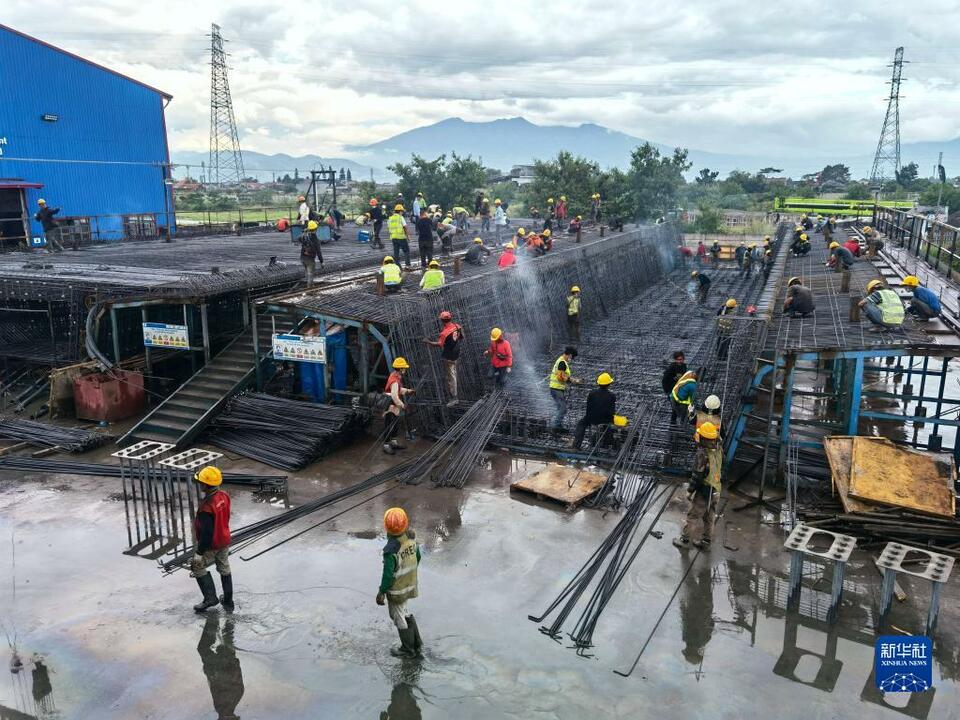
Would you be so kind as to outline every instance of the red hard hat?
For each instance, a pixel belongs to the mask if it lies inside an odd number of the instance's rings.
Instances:
[[[440,313],[439,318],[439,319],[443,321],[447,321],[452,319],[452,314],[448,311],[445,310]]]

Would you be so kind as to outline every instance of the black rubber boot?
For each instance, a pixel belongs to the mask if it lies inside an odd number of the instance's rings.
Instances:
[[[223,595],[220,596],[220,602],[225,610],[231,613],[234,609],[232,575],[228,574],[229,575],[221,575],[221,582],[223,590]]]
[[[413,646],[417,656],[422,656],[422,649],[423,645],[416,619],[414,616],[407,616],[406,619],[408,626],[413,631]]]
[[[213,579],[209,572],[203,576],[195,578],[203,594],[203,601],[193,607],[196,613],[203,613],[208,609],[219,604]]]
[[[390,652],[394,657],[407,658],[411,658],[416,657],[416,652],[414,644],[414,640],[415,636],[414,632],[409,625],[407,629],[398,629],[398,633],[400,640],[400,646],[391,649]]]

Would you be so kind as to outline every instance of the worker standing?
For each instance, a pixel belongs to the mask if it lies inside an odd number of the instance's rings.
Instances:
[[[702,305],[706,304],[712,282],[711,278],[704,273],[696,270],[691,272],[691,277],[696,281],[697,287],[697,298],[698,304]]]
[[[698,245],[696,251],[696,263],[698,268],[701,268],[705,262],[707,253],[705,245],[702,240],[698,240]]]
[[[44,232],[44,236],[49,251],[63,252],[64,248],[60,241],[61,239],[60,225],[55,217],[60,211],[60,207],[52,208],[47,205],[46,200],[42,198],[38,200],[39,208],[34,218],[40,223]]]
[[[568,208],[567,205],[567,199],[565,195],[561,195],[560,198],[555,207],[555,213],[558,225],[558,229],[562,231],[567,215]]]
[[[741,242],[737,247],[735,251],[735,258],[737,263],[738,269],[743,270],[744,261],[747,251],[745,243]]]
[[[419,218],[422,210],[426,209],[426,205],[422,191],[417,193],[412,205],[413,215],[415,218]]]
[[[751,276],[751,272],[754,261],[753,247],[751,244],[750,248],[746,249],[741,258],[741,268],[742,274],[748,278]]]
[[[394,258],[388,255],[384,257],[379,273],[383,279],[384,289],[388,292],[397,292],[402,288],[403,277],[400,267],[395,262]]]
[[[598,387],[590,391],[587,397],[585,413],[576,426],[572,447],[576,451],[580,450],[587,428],[593,425],[601,425],[613,423],[616,410],[616,397],[609,389],[615,380],[608,372],[602,372],[597,379]]]
[[[716,265],[719,263],[721,251],[721,246],[719,241],[715,240],[711,246],[710,250],[711,260],[712,264]]]
[[[482,238],[476,237],[471,245],[467,250],[464,256],[464,262],[474,265],[484,265],[486,261],[486,257],[491,255],[491,251],[484,245]]]
[[[687,371],[687,366],[685,360],[685,355],[683,351],[675,351],[672,356],[672,360],[667,366],[662,374],[661,383],[662,391],[672,403],[672,391],[677,382]]]
[[[190,563],[191,576],[195,578],[203,596],[203,600],[193,607],[198,614],[221,603],[225,610],[232,612],[234,608],[232,576],[228,557],[231,539],[230,530],[230,496],[220,488],[222,481],[222,474],[218,467],[208,466],[196,473],[193,478],[201,487],[203,495],[198,507],[194,525],[196,542],[194,555]],[[207,568],[215,563],[221,581],[223,595],[218,599],[213,579]]]
[[[601,202],[600,194],[595,192],[591,197],[591,203],[589,219],[591,225],[597,224],[601,218],[601,212],[600,208]]]
[[[403,384],[404,375],[410,366],[405,358],[397,356],[392,363],[392,371],[388,377],[385,387],[384,392],[388,399],[389,405],[384,414],[385,433],[383,451],[388,454],[394,454],[396,450],[406,448],[396,438],[401,418],[407,406],[404,398],[415,391],[411,388],[405,388]]]
[[[902,326],[905,314],[903,303],[895,292],[885,286],[881,279],[873,279],[866,286],[867,297],[860,301],[859,305],[864,311],[870,321],[879,329],[897,329]]]
[[[691,545],[705,551],[710,549],[718,502],[722,487],[721,480],[723,457],[719,442],[719,432],[717,427],[709,422],[704,422],[693,435],[698,446],[692,464],[688,496],[690,503],[685,524],[679,537],[673,540],[673,544],[680,549],[686,549]],[[698,523],[702,524],[702,531],[699,539],[691,541],[691,537]]]
[[[490,345],[484,354],[490,358],[490,368],[488,376],[495,381],[496,387],[504,387],[507,376],[512,372],[512,349],[510,344],[503,336],[501,328],[493,328],[490,333]]]
[[[489,198],[483,197],[480,203],[479,209],[477,214],[479,215],[481,222],[480,232],[482,233],[491,231],[490,230],[491,210]]]
[[[376,603],[380,606],[387,605],[389,617],[398,630],[400,646],[389,651],[394,657],[414,658],[422,655],[422,641],[416,619],[408,610],[407,601],[418,597],[418,567],[421,560],[421,550],[415,539],[415,532],[410,529],[407,515],[403,509],[396,507],[387,510],[384,515],[384,526],[389,538],[383,549],[383,569]]]
[[[384,249],[384,246],[380,235],[383,225],[383,210],[377,198],[370,198],[369,203],[370,209],[368,213],[373,223],[373,239],[372,248]]]
[[[401,203],[394,206],[394,211],[388,219],[388,229],[393,249],[394,256],[399,259],[402,252],[405,260],[405,268],[411,269],[410,258],[409,241],[410,231],[404,216],[404,207]]]
[[[730,318],[736,313],[737,307],[737,301],[733,298],[729,298],[717,312],[717,351],[716,355],[718,360],[726,360],[728,355],[733,333],[733,323]]]
[[[506,245],[498,261],[498,266],[499,270],[504,270],[515,265],[516,261],[515,250],[516,246],[511,242]]]
[[[552,431],[554,438],[558,437],[563,431],[563,421],[567,411],[567,394],[568,386],[572,383],[579,383],[580,381],[573,377],[570,362],[577,357],[578,353],[575,347],[567,346],[555,362],[549,377],[549,384],[550,394],[556,408],[556,411],[553,418]]]
[[[437,341],[425,340],[426,344],[441,348],[441,359],[444,365],[444,375],[447,389],[450,399],[447,404],[448,408],[458,403],[458,389],[457,366],[461,350],[461,346],[464,336],[461,326],[453,322],[452,315],[449,311],[443,310],[438,317],[443,324]]]
[[[671,419],[671,425],[679,422],[692,421],[694,413],[694,404],[697,388],[697,377],[695,372],[688,370],[679,377],[671,390],[670,395],[672,404]]]
[[[566,299],[567,309],[566,317],[567,323],[568,337],[575,342],[579,342],[580,338],[581,298],[581,291],[579,285],[573,285]]]
[[[904,278],[903,285],[912,291],[912,299],[905,311],[919,321],[926,322],[939,316],[942,310],[941,302],[938,296],[929,289],[921,285],[918,277],[911,275]]]
[[[445,285],[445,274],[440,268],[440,263],[436,260],[431,260],[428,265],[428,269],[424,271],[419,285],[422,291],[432,291],[437,290]]]
[[[311,220],[307,222],[306,231],[301,234],[300,239],[301,250],[300,259],[305,271],[305,276],[307,287],[312,287],[317,260],[323,267],[323,258],[320,243],[316,233],[318,226],[317,221]]]
[[[306,225],[311,218],[311,209],[306,200],[305,196],[298,196],[298,215],[297,222],[302,225]]]
[[[419,211],[416,223],[416,227],[419,255],[420,257],[421,269],[426,269],[429,264],[433,259],[434,243],[434,228],[426,207],[422,206]]]
[[[797,277],[792,277],[788,280],[787,293],[783,307],[784,314],[789,313],[791,317],[795,318],[800,317],[805,317],[813,313],[815,309],[815,301],[811,290],[803,285],[801,278]]]
[[[494,200],[495,208],[495,214],[494,219],[495,237],[498,248],[503,244],[502,236],[507,225],[507,218],[506,213],[503,208],[501,200],[498,198]]]

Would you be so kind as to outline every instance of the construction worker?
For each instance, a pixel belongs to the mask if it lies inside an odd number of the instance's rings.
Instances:
[[[50,208],[44,198],[39,198],[38,203],[39,208],[34,218],[40,223],[44,232],[44,237],[47,243],[47,248],[49,252],[62,252],[64,248],[61,242],[61,228],[55,216],[60,212],[60,207]]]
[[[453,250],[453,241],[457,234],[463,232],[456,224],[449,212],[438,225],[437,229],[441,242],[441,253],[448,254]]]
[[[543,244],[543,249],[544,253],[548,252],[552,249],[553,243],[553,236],[551,231],[548,229],[542,231],[541,236]],[[573,225],[573,222],[570,223]]]
[[[422,655],[422,641],[416,619],[407,609],[407,601],[418,597],[418,568],[421,558],[420,548],[415,539],[415,532],[410,529],[407,515],[403,509],[396,507],[387,510],[384,515],[384,525],[388,538],[383,550],[383,569],[376,603],[380,606],[387,605],[389,617],[397,627],[401,645],[390,650],[394,657],[414,658]]]
[[[423,193],[418,191],[412,205],[413,215],[415,218],[419,218],[422,210],[426,209],[427,206],[425,202]]]
[[[698,304],[702,305],[706,304],[707,299],[712,282],[711,278],[701,271],[695,270],[691,272],[691,278],[693,278],[696,283],[697,291],[697,298]]]
[[[861,257],[861,251],[860,244],[856,236],[851,236],[843,243],[843,247],[847,248],[851,253],[855,257]]]
[[[772,270],[774,259],[772,250],[768,249],[764,253],[761,266],[765,279],[768,279]]]
[[[693,256],[693,250],[685,245],[686,244],[682,244],[677,247],[678,253],[680,260],[680,266],[686,268],[688,264],[689,259]]]
[[[405,268],[411,269],[410,258],[409,240],[410,232],[404,214],[404,206],[399,203],[395,205],[393,214],[388,218],[388,229],[393,249],[393,256],[399,258],[402,251],[405,261]]]
[[[575,342],[579,342],[580,338],[581,298],[581,291],[579,285],[573,285],[570,290],[570,294],[567,296],[566,301],[567,310],[566,314],[568,333],[568,337]]]
[[[567,346],[555,362],[549,377],[549,384],[550,394],[556,408],[553,419],[552,432],[555,438],[561,434],[563,429],[563,420],[567,411],[567,391],[570,383],[579,384],[579,379],[573,377],[570,362],[579,355],[575,347]]]
[[[672,356],[672,360],[667,366],[662,374],[661,383],[662,389],[665,395],[672,401],[671,393],[678,380],[687,372],[687,366],[685,362],[685,355],[683,351],[675,351]]]
[[[832,235],[833,233],[835,220],[831,217],[823,224],[822,228],[822,232],[824,236],[824,240],[828,243],[832,241]]]
[[[733,331],[733,322],[728,318],[736,314],[737,306],[737,301],[733,298],[729,298],[717,312],[717,360],[726,360],[731,342]]]
[[[811,248],[807,235],[804,233],[800,233],[797,237],[791,244],[790,249],[791,253],[796,256],[804,256],[810,252]],[[832,245],[836,243],[831,243]]]
[[[368,213],[373,225],[373,242],[371,246],[373,248],[383,249],[384,247],[380,234],[383,226],[383,209],[377,198],[370,198],[369,203],[370,209]]]
[[[815,309],[815,301],[811,290],[803,285],[802,280],[798,277],[792,277],[788,280],[787,293],[783,307],[783,313],[789,313],[792,318],[801,317],[805,317],[813,313]]]
[[[498,261],[498,267],[500,270],[504,270],[515,265],[516,261],[515,251],[516,247],[512,242],[506,245]]]
[[[496,243],[499,248],[503,243],[502,237],[507,224],[507,218],[505,210],[503,209],[501,200],[498,198],[494,200],[495,209],[494,222]]]
[[[404,375],[410,366],[404,357],[397,356],[392,363],[392,371],[388,377],[384,391],[389,401],[389,405],[383,416],[385,427],[385,433],[383,451],[388,454],[394,454],[396,450],[406,448],[396,438],[401,418],[407,406],[404,398],[415,391],[411,388],[404,388],[403,383]]]
[[[221,603],[225,610],[232,612],[234,608],[232,577],[229,561],[230,529],[230,496],[220,488],[222,481],[222,473],[216,466],[207,466],[193,476],[204,494],[198,507],[194,525],[196,542],[194,555],[190,563],[191,576],[195,577],[204,599],[193,607],[198,614]],[[215,563],[221,581],[223,595],[218,599],[214,582],[207,568]]]
[[[313,283],[314,274],[317,261],[323,266],[323,258],[320,243],[317,236],[318,223],[312,219],[307,222],[306,230],[301,234],[299,239],[301,247],[300,259],[305,271],[306,286],[311,287]]]
[[[712,264],[716,265],[719,263],[721,251],[721,246],[718,240],[714,240],[711,246],[710,251],[711,260]]]
[[[561,195],[559,200],[555,206],[555,213],[558,229],[562,231],[567,215],[567,199],[565,195]]]
[[[591,196],[591,202],[589,220],[590,224],[593,225],[597,224],[601,218],[601,201],[600,194],[595,192]]]
[[[440,268],[440,263],[436,260],[431,260],[428,265],[428,269],[424,271],[419,285],[422,291],[432,291],[437,290],[445,285],[445,274]]]
[[[467,250],[464,256],[464,261],[473,265],[484,265],[486,261],[486,257],[491,255],[491,251],[485,247],[482,238],[477,237],[473,239],[473,243]]]
[[[497,387],[501,387],[505,385],[507,375],[512,372],[512,349],[510,344],[503,336],[501,328],[493,328],[490,333],[490,345],[484,354],[490,358],[490,368],[487,376],[494,380]]]
[[[746,256],[747,250],[745,243],[741,242],[738,246],[735,251],[735,258],[737,263],[738,269],[743,270],[744,258]]]
[[[526,242],[524,246],[524,250],[528,257],[538,257],[546,253],[543,240],[537,232],[531,232],[526,234]],[[546,230],[542,232],[549,233],[550,231]]]
[[[491,210],[489,198],[483,197],[481,201],[478,213],[481,220],[481,227],[480,229],[481,233],[490,231]]]
[[[582,419],[577,423],[572,446],[573,450],[580,450],[587,427],[594,425],[605,425],[613,422],[616,411],[616,397],[609,389],[615,380],[608,372],[602,372],[597,379],[597,388],[590,391],[587,397],[585,413]]]
[[[428,265],[433,259],[435,233],[432,221],[428,214],[427,207],[421,207],[415,225],[417,236],[417,240],[421,266],[421,269],[426,269]]]
[[[719,431],[721,427],[721,402],[719,396],[712,394],[705,399],[702,409],[697,410],[695,424],[695,428],[698,428],[706,422],[712,423]]]
[[[838,242],[834,241],[829,244],[830,253],[830,257],[824,265],[830,267],[837,267],[839,263],[844,271],[849,271],[855,262],[855,258],[848,248],[841,246]]]
[[[921,285],[919,279],[915,276],[911,275],[904,278],[903,285],[912,291],[912,298],[906,309],[907,313],[915,317],[918,321],[926,322],[939,316],[942,310],[940,298],[929,289]]]
[[[525,228],[519,227],[516,232],[511,242],[513,243],[515,248],[518,248],[525,245],[527,232]]]
[[[755,245],[751,244],[745,251],[742,256],[741,263],[741,268],[742,274],[748,278],[750,277],[755,258],[754,253]]]
[[[452,406],[458,403],[457,364],[460,356],[461,346],[464,336],[461,326],[453,322],[452,314],[445,310],[440,313],[439,318],[442,324],[439,336],[436,341],[424,340],[425,344],[441,348],[441,359],[444,365],[444,375],[449,398],[447,405]]]
[[[311,218],[311,209],[306,200],[305,196],[298,196],[298,215],[297,222],[302,225],[306,225]]]
[[[699,549],[706,551],[710,549],[718,502],[722,487],[721,480],[723,457],[720,445],[718,428],[710,422],[704,422],[696,431],[694,436],[697,446],[691,469],[691,480],[688,486],[688,498],[690,502],[686,522],[679,537],[673,540],[673,544],[680,549],[687,549],[691,544]],[[691,542],[691,538],[697,523],[702,523],[702,532],[700,538]]]
[[[695,256],[696,256],[696,263],[698,268],[702,268],[703,264],[705,263],[707,252],[706,247],[702,240],[699,240],[698,243]]]
[[[694,404],[697,388],[697,377],[694,371],[688,370],[679,377],[671,390],[670,395],[672,404],[671,425],[679,422],[692,421],[694,416]]]
[[[864,311],[870,321],[879,329],[896,329],[902,326],[905,314],[903,303],[895,292],[885,286],[883,280],[875,279],[869,282],[866,287],[867,297],[860,301],[859,305]]]
[[[570,222],[567,229],[568,234],[576,236],[578,232],[580,232],[582,228],[582,216],[576,215]],[[543,231],[546,233],[552,232],[548,229]]]
[[[393,257],[388,255],[384,257],[379,273],[383,278],[384,289],[388,292],[397,292],[402,288],[403,276],[400,268],[395,262]]]
[[[454,219],[454,223],[458,230],[461,232],[465,231],[469,226],[469,211],[467,208],[460,206],[454,206],[451,212]]]

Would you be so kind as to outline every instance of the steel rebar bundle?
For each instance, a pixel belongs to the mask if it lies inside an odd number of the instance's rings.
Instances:
[[[109,435],[79,428],[71,428],[27,420],[19,419],[0,418],[0,438],[24,442],[44,447],[57,447],[63,450],[74,453],[84,452],[99,447],[111,439]]]

